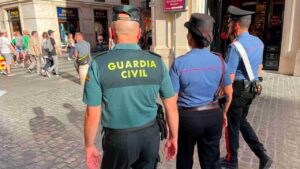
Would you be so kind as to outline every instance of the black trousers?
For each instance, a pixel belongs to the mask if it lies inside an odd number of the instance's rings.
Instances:
[[[180,111],[179,126],[178,151],[176,165],[178,169],[192,169],[193,163],[193,157],[195,144],[197,143],[198,153],[200,164],[202,169],[216,169],[220,167],[219,164],[220,151],[219,149],[220,141],[222,133],[223,115],[222,111],[220,109],[210,110],[199,112],[190,112]]]
[[[225,132],[227,153],[226,160],[233,163],[237,163],[238,161],[239,136],[239,131],[240,131],[244,139],[251,149],[259,158],[263,157],[265,149],[264,150],[263,144],[260,143],[258,138],[255,132],[248,121],[247,120],[248,111],[253,99],[241,96],[239,97],[233,97],[233,99],[230,107],[228,113],[228,127],[227,127]]]
[[[117,133],[105,132],[102,144],[104,152],[102,163],[102,169],[157,169],[157,163],[159,160],[159,147],[160,141],[159,128],[157,122],[155,124],[142,130],[121,133]]]

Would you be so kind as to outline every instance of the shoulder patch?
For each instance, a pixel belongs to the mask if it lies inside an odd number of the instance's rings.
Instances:
[[[149,53],[154,55],[160,58],[162,57],[158,54],[154,52],[150,51],[148,51]]]

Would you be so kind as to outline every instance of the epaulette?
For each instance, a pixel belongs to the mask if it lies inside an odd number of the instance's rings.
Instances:
[[[94,58],[96,58],[105,54],[109,53],[109,50],[102,52],[94,56]]]
[[[160,58],[162,57],[158,54],[154,52],[150,51],[149,52],[149,53],[154,55]]]

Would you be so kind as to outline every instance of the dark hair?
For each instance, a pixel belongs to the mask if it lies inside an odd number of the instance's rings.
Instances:
[[[48,33],[47,32],[43,32],[42,37],[44,38],[48,38]]]
[[[36,33],[38,32],[36,31],[32,31],[31,33],[31,37],[32,36]]]
[[[207,39],[202,36],[199,35],[195,33],[189,29],[188,32],[191,34],[192,38],[195,42],[198,48],[205,48],[209,46],[210,44],[210,43]]]

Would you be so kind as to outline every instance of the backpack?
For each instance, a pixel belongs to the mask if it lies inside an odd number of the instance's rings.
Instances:
[[[43,48],[46,52],[51,53],[53,50],[54,49],[52,44],[50,38],[46,40],[43,44]]]

